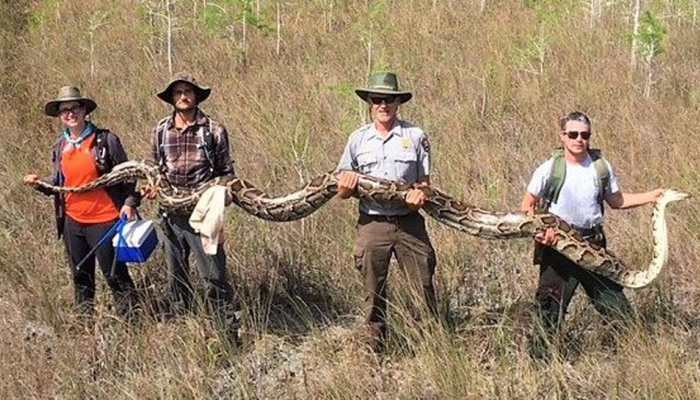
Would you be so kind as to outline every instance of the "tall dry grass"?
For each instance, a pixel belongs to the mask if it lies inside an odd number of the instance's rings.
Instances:
[[[163,13],[162,1],[20,1],[0,3],[2,56],[0,191],[0,343],[0,392],[3,398],[557,398],[691,399],[700,397],[697,267],[700,221],[696,200],[674,205],[669,215],[671,255],[663,275],[647,288],[627,292],[642,318],[630,332],[620,334],[603,324],[582,293],[577,295],[568,318],[562,351],[549,365],[529,360],[526,345],[537,273],[530,265],[530,241],[486,242],[428,222],[440,263],[436,278],[444,322],[415,324],[401,304],[401,274],[393,273],[391,331],[386,358],[377,359],[356,346],[352,339],[361,300],[361,281],[351,262],[356,206],[353,201],[332,203],[305,221],[287,224],[266,224],[233,208],[226,228],[228,260],[250,340],[243,348],[231,348],[221,341],[205,315],[197,314],[166,322],[147,316],[139,327],[128,327],[112,317],[109,297],[101,281],[95,330],[82,330],[71,311],[72,290],[61,244],[55,240],[50,201],[19,184],[24,173],[48,173],[49,149],[57,133],[56,121],[42,115],[42,106],[62,84],[77,84],[98,102],[95,121],[119,134],[133,159],[147,156],[150,128],[170,110],[153,96],[168,80],[163,18],[148,13],[148,8]],[[416,96],[400,113],[426,129],[433,143],[433,182],[470,203],[497,210],[516,209],[532,170],[555,148],[557,117],[576,108],[590,113],[594,121],[594,142],[614,164],[624,190],[640,191],[662,186],[698,193],[700,178],[695,154],[698,150],[700,27],[697,1],[648,1],[644,7],[660,15],[668,32],[650,99],[643,96],[644,66],[629,68],[630,2],[607,2],[593,29],[589,25],[589,2],[569,0],[484,2],[440,1],[210,1],[180,0],[174,2],[174,70],[189,70],[215,90],[203,108],[229,127],[238,174],[273,193],[285,193],[317,173],[334,168],[350,132],[364,122],[366,110],[350,89],[364,83],[368,69],[394,69]],[[631,265],[643,266],[650,259],[649,208],[607,214],[611,248]],[[131,269],[148,307],[163,293],[165,271],[160,254],[152,262]],[[224,6],[229,13],[222,28],[211,30],[204,18],[204,4]],[[244,46],[240,9],[245,2],[251,5]],[[281,16],[280,51],[277,55],[276,12],[279,3]],[[145,204],[145,214],[154,217],[154,205]],[[259,25],[253,17],[259,4]]]

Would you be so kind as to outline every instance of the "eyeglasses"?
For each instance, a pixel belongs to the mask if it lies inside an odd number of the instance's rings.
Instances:
[[[375,105],[379,105],[383,102],[387,104],[391,104],[395,102],[396,100],[396,96],[388,95],[390,96],[373,96],[369,97],[369,101],[373,104]]]
[[[59,108],[59,113],[62,114],[66,114],[70,113],[77,114],[83,109],[81,105],[77,105],[72,107],[66,108]]]
[[[576,139],[580,136],[583,140],[587,140],[589,139],[591,135],[591,131],[564,131],[563,133],[567,135],[569,139],[573,139],[572,140]]]

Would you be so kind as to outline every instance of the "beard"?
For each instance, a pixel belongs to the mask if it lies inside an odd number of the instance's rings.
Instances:
[[[174,105],[174,107],[176,112],[184,113],[188,113],[194,111],[197,105],[193,103],[187,104],[178,103]]]

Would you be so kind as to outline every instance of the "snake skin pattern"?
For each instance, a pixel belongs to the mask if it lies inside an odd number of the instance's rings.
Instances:
[[[585,240],[567,223],[553,214],[538,214],[530,216],[520,212],[503,213],[485,210],[467,205],[434,187],[415,187],[425,192],[427,199],[422,210],[439,222],[465,233],[485,239],[499,239],[530,238],[550,227],[558,232],[558,243],[552,247],[563,255],[582,267],[629,288],[639,288],[647,285],[657,277],[666,261],[668,254],[668,238],[664,212],[668,203],[685,199],[690,195],[673,190],[666,190],[656,203],[652,213],[652,232],[654,256],[645,270],[632,270],[610,251]],[[280,222],[292,221],[304,218],[319,209],[337,194],[337,177],[335,173],[326,173],[316,177],[299,190],[285,196],[271,197],[247,181],[237,178],[225,184],[234,203],[253,216],[269,221]],[[38,185],[55,192],[82,192],[127,181],[144,180],[157,189],[158,201],[164,210],[193,209],[200,197],[209,187],[219,184],[220,180],[216,178],[199,187],[188,190],[175,188],[164,179],[157,167],[138,161],[128,161],[117,166],[109,173],[86,185],[71,188],[54,186],[40,181]],[[413,186],[360,175],[356,197],[379,202],[403,202],[407,193]]]

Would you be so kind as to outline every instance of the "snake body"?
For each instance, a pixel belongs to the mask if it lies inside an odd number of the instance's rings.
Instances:
[[[530,238],[550,227],[558,232],[558,241],[553,247],[560,253],[585,269],[606,277],[626,287],[635,288],[646,286],[657,277],[666,261],[668,253],[668,241],[665,210],[668,203],[684,199],[690,195],[673,190],[666,190],[656,203],[652,215],[652,236],[654,243],[654,256],[645,270],[632,270],[610,251],[583,239],[578,232],[563,220],[552,214],[541,214],[529,215],[518,212],[495,212],[470,206],[434,187],[418,187],[361,175],[357,186],[356,197],[381,203],[392,202],[403,202],[409,190],[416,188],[425,192],[427,199],[423,210],[434,219],[450,227],[474,236],[487,239],[501,239]],[[158,188],[158,201],[165,210],[193,209],[202,194],[210,187],[224,183],[235,204],[251,215],[268,221],[283,222],[305,218],[319,209],[337,194],[337,174],[332,172],[318,175],[302,188],[285,196],[271,197],[246,180],[237,178],[224,182],[217,177],[198,187],[187,189],[177,188],[169,184],[156,167],[139,161],[128,161],[117,166],[110,172],[90,183],[79,187],[57,187],[41,181],[38,185],[55,192],[82,192],[127,181],[141,179]]]

